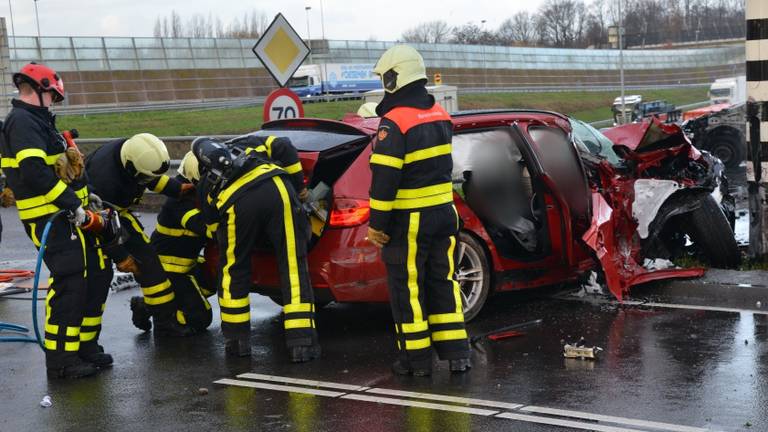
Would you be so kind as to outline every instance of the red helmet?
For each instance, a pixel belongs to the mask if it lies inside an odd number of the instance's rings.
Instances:
[[[27,82],[40,91],[49,91],[53,93],[53,102],[60,102],[64,99],[65,95],[64,85],[62,80],[58,74],[52,69],[44,65],[32,62],[26,65],[17,73],[13,74],[13,81],[17,89],[22,82]]]

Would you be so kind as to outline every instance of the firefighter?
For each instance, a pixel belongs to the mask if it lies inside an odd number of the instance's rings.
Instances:
[[[141,224],[129,208],[139,202],[147,189],[175,198],[191,192],[193,185],[175,180],[164,174],[169,169],[170,159],[165,143],[150,133],[141,133],[127,139],[117,139],[101,146],[87,157],[85,165],[90,181],[90,189],[102,198],[107,205],[116,207],[119,211],[127,237],[125,243],[106,249],[106,253],[121,272],[131,272],[142,289],[144,302],[133,300],[131,304],[133,324],[140,329],[148,332],[154,323],[156,334],[168,336],[186,336],[192,333],[191,329],[178,321],[175,297],[171,284],[153,247]]]
[[[229,147],[208,138],[197,138],[193,144],[193,151],[200,163],[201,182],[198,186],[200,197],[208,223],[217,226],[216,236],[219,248],[218,297],[221,311],[222,331],[226,340],[225,348],[227,355],[246,356],[251,355],[250,340],[250,311],[249,294],[252,283],[251,253],[255,246],[269,243],[274,250],[280,274],[283,303],[283,323],[290,361],[298,363],[312,360],[320,356],[314,317],[315,313],[314,298],[309,279],[306,256],[309,236],[309,224],[298,199],[307,197],[303,174],[296,150],[287,138],[265,137],[247,135],[228,142]]]
[[[46,312],[44,346],[48,376],[52,378],[78,378],[94,374],[99,368],[111,365],[113,360],[98,343],[105,303],[112,276],[112,269],[102,254],[95,235],[80,228],[86,220],[85,206],[89,203],[89,192],[83,170],[82,157],[75,148],[68,149],[64,139],[55,126],[55,118],[48,108],[54,103],[62,101],[65,95],[63,82],[55,71],[41,64],[29,63],[13,76],[13,81],[19,92],[19,98],[12,101],[12,109],[6,118],[0,143],[1,165],[9,186],[15,194],[18,212],[26,233],[39,249],[46,224],[53,217],[52,226],[48,234],[44,261],[50,271],[51,281],[46,301]]]
[[[157,218],[157,225],[151,236],[151,242],[170,281],[178,305],[177,319],[180,323],[188,325],[195,331],[203,331],[209,326],[212,320],[211,304],[206,300],[216,292],[210,290],[211,284],[206,279],[202,270],[200,254],[206,242],[208,231],[202,215],[197,206],[194,195],[189,194],[179,198],[168,197]],[[184,184],[188,183],[195,184],[200,180],[197,159],[189,151],[182,160],[175,179]],[[131,302],[135,304],[143,302],[142,297],[135,297]]]
[[[470,352],[464,318],[460,289],[454,273],[454,256],[458,232],[458,215],[453,204],[451,143],[452,133],[451,118],[426,90],[426,72],[422,56],[409,45],[397,45],[386,51],[375,65],[374,72],[380,76],[385,90],[385,96],[375,110],[382,119],[377,134],[377,142],[370,160],[371,170],[369,241],[382,248],[382,258],[387,268],[390,299],[395,324],[398,358],[392,367],[395,374],[431,375],[433,346],[441,360],[448,360],[451,372],[460,373],[470,369]]]

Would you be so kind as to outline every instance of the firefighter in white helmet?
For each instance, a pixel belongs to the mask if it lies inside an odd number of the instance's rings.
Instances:
[[[151,330],[150,315],[155,325],[156,334],[173,336],[185,336],[192,333],[191,328],[180,322],[174,293],[157,254],[137,217],[131,211],[131,207],[138,203],[147,189],[175,198],[179,198],[193,191],[194,187],[191,183],[182,183],[165,175],[170,165],[169,153],[163,141],[150,133],[141,133],[126,139],[118,139],[103,145],[86,158],[86,169],[91,190],[102,198],[106,204],[116,207],[120,212],[127,238],[123,244],[106,248],[107,255],[114,261],[120,271],[132,273],[142,289],[143,297],[132,298],[133,324],[144,331]]]
[[[191,327],[196,331],[206,330],[212,320],[211,304],[206,300],[216,292],[212,282],[206,276],[201,265],[203,261],[201,254],[208,238],[212,238],[212,232],[208,230],[195,198],[195,194],[188,194],[181,197],[168,197],[157,218],[157,225],[151,236],[151,242],[170,281],[178,308],[177,317],[179,321]],[[196,185],[200,178],[198,163],[192,152],[188,152],[182,160],[175,179],[183,184],[191,184]]]
[[[399,358],[393,365],[394,373],[424,376],[431,374],[433,346],[441,360],[448,360],[451,372],[460,373],[470,369],[470,350],[464,320],[460,289],[455,277],[454,253],[457,241],[459,219],[453,203],[451,142],[452,136],[452,119],[425,89],[427,79],[423,57],[413,48],[406,45],[396,45],[385,52],[374,67],[374,73],[380,75],[386,94],[375,110],[382,118],[370,162],[371,170],[369,241],[382,248],[382,258],[386,265]]]

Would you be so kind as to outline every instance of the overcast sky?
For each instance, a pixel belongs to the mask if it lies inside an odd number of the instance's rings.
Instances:
[[[320,0],[274,0],[270,1],[212,0],[39,0],[41,36],[152,36],[155,19],[158,15],[167,16],[175,9],[185,19],[196,13],[217,15],[225,22],[255,8],[265,12],[270,18],[281,11],[302,36],[306,38],[307,26],[305,7],[310,5],[310,31],[313,38],[319,38],[321,33],[320,18]],[[534,10],[544,0],[445,0],[441,1],[395,0],[372,1],[356,0],[324,0],[325,32],[328,39],[365,40],[371,38],[379,40],[395,40],[408,28],[420,22],[441,19],[452,25],[457,25],[472,21],[479,24],[481,20],[487,20],[486,27],[495,30],[504,19],[523,9]],[[11,0],[15,30],[18,35],[36,35],[34,0]],[[9,17],[9,5],[7,0],[0,2],[0,14]],[[10,33],[10,20],[6,18]]]

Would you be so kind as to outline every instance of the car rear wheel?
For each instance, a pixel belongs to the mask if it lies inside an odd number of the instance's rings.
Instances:
[[[744,159],[745,157],[739,137],[728,134],[719,134],[710,138],[707,147],[712,154],[721,160],[726,167],[730,169],[737,168]]]
[[[487,257],[481,244],[474,237],[462,231],[459,235],[459,241],[457,246],[455,267],[456,277],[460,285],[465,321],[470,321],[480,312],[486,300],[490,290],[491,279]]]
[[[702,201],[700,207],[690,213],[688,217],[688,233],[699,252],[712,266],[720,268],[733,268],[739,266],[741,255],[733,232],[727,218],[718,204],[711,195],[707,195]]]

